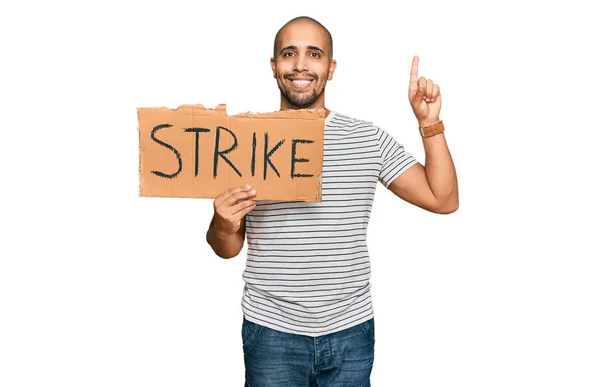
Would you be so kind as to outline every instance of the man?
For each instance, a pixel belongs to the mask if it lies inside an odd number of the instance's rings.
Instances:
[[[325,108],[325,86],[336,70],[331,36],[328,30],[312,18],[300,17],[287,22],[276,35],[271,67],[281,93],[281,109],[322,108],[328,113],[325,122],[321,203],[255,201],[256,192],[250,187],[234,187],[213,200],[215,212],[206,239],[218,256],[225,258],[235,257],[241,251],[247,233],[248,251],[244,279],[242,339],[246,373],[246,386],[259,387],[282,386],[368,386],[374,358],[374,323],[370,289],[370,263],[366,240],[366,230],[378,180],[401,199],[432,212],[448,215],[458,209],[457,177],[440,120],[441,99],[439,87],[429,79],[418,77],[418,56],[413,57],[409,86],[409,99],[419,126],[426,155],[424,167],[384,130],[372,124]]]

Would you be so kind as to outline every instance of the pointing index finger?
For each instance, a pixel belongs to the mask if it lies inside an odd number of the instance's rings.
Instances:
[[[418,68],[419,58],[416,54],[413,58],[410,75],[410,83],[412,87],[413,85],[415,89],[417,88],[418,72]]]

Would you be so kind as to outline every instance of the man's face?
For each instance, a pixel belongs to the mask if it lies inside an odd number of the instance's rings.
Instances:
[[[282,96],[281,109],[316,108],[324,108],[324,91],[327,81],[332,79],[336,64],[335,60],[331,60],[329,43],[326,33],[318,26],[311,23],[299,22],[288,25],[282,32],[276,52],[276,57],[271,59],[271,66]]]

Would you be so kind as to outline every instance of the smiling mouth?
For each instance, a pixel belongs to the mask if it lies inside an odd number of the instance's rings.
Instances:
[[[294,89],[299,90],[305,90],[309,89],[313,81],[312,79],[287,79],[287,81],[291,84]]]

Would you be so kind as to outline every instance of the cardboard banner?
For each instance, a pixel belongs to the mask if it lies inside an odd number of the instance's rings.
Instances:
[[[254,114],[249,113],[227,116],[225,104],[213,109],[207,109],[202,105],[183,105],[176,109],[162,108],[138,108],[140,196],[214,198],[232,187],[249,184],[257,191],[256,200],[294,200],[312,202],[321,202],[321,173],[322,169],[324,124],[326,113],[325,109],[306,109]]]

